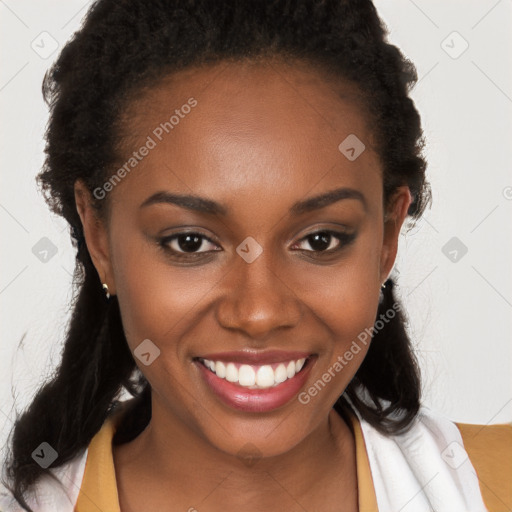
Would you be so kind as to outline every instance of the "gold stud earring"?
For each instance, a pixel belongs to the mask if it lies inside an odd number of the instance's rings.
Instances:
[[[383,291],[386,287],[386,286],[385,282],[381,284],[381,286],[379,296],[379,304],[381,304],[384,300],[384,291]]]
[[[105,283],[103,283],[102,286],[103,290],[104,290],[107,301],[110,299],[110,295],[108,287],[109,286]]]

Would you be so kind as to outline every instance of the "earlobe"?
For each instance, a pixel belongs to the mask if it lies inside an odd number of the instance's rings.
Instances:
[[[80,180],[76,180],[74,187],[75,201],[77,210],[82,224],[85,241],[87,248],[97,272],[101,283],[107,285],[110,295],[115,295],[115,286],[112,272],[107,230],[104,223],[99,217],[97,212],[92,203],[93,202],[90,191],[85,184]]]
[[[408,186],[400,186],[393,195],[388,209],[384,216],[384,222],[383,243],[381,255],[380,276],[381,283],[385,281],[391,271],[395,261],[398,248],[398,240],[402,226],[405,220],[410,205],[412,201],[412,197]]]

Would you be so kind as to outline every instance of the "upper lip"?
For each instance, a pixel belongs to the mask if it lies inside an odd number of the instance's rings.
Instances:
[[[297,351],[269,350],[264,352],[260,351],[248,351],[236,351],[212,353],[199,356],[200,359],[205,359],[213,361],[234,362],[258,365],[277,363],[305,358],[306,358],[313,354],[311,352]]]

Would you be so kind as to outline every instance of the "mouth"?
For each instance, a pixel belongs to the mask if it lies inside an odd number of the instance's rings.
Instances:
[[[250,412],[263,412],[273,410],[289,402],[299,391],[303,385],[317,357],[315,354],[294,352],[280,352],[274,351],[261,354],[252,354],[243,352],[216,354],[194,358],[194,362],[199,369],[204,381],[209,389],[225,404],[235,409]]]

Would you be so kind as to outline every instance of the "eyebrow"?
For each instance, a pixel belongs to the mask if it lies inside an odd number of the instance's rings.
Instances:
[[[220,216],[228,216],[228,209],[224,206],[210,199],[198,196],[177,194],[161,191],[154,194],[148,198],[141,204],[140,209],[155,204],[172,204],[186,209],[205,214]],[[296,202],[290,209],[290,213],[295,216],[310,212],[315,210],[324,208],[340,200],[351,199],[359,200],[362,204],[366,212],[367,209],[367,203],[363,194],[359,191],[354,189],[344,187],[329,191],[320,195]]]

